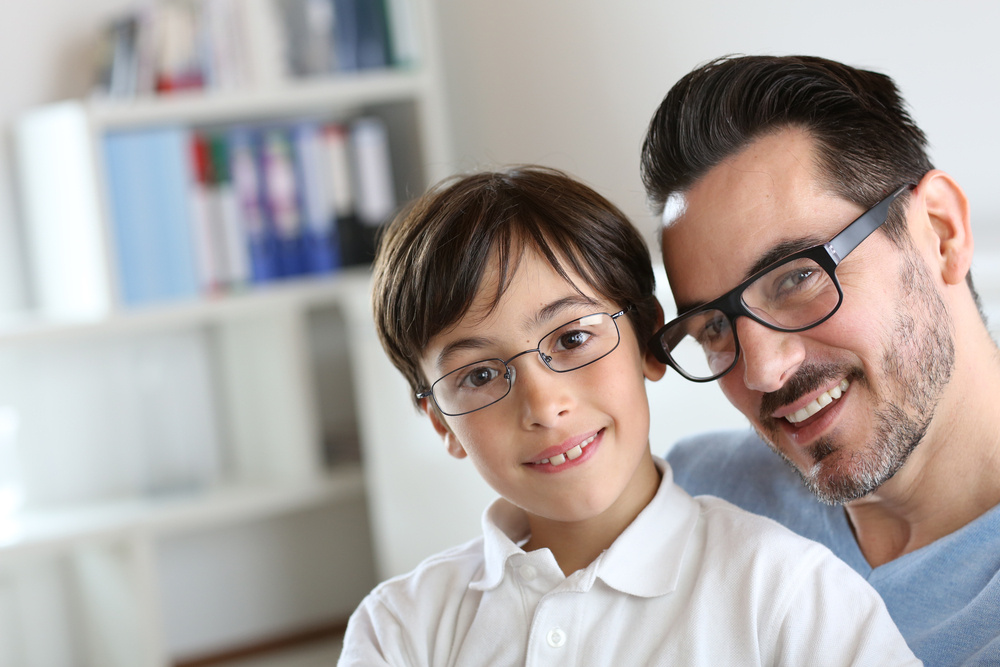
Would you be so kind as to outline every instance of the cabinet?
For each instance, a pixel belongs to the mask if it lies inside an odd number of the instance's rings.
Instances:
[[[323,276],[286,279],[231,293],[130,307],[122,297],[121,271],[114,261],[114,222],[102,142],[109,133],[162,126],[205,127],[316,118],[338,121],[377,117],[387,129],[396,201],[404,202],[450,171],[450,156],[430,5],[415,1],[423,46],[421,64],[402,70],[374,70],[286,83],[263,89],[118,101],[71,100],[32,111],[16,123],[18,162],[37,311],[0,320],[0,403],[18,414],[17,442],[24,501],[21,512],[0,520],[0,665],[162,666],[342,622],[378,579],[362,450],[378,430],[371,424],[408,402],[404,392],[394,401],[357,390],[359,376],[393,372],[385,359],[358,356],[370,352],[369,269],[355,266]]]

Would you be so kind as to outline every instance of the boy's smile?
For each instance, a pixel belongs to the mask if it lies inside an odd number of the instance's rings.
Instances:
[[[441,416],[426,398],[423,406],[454,457],[469,457],[478,471],[499,494],[528,512],[533,538],[543,533],[545,522],[585,522],[613,517],[619,533],[654,495],[659,482],[648,444],[649,412],[644,379],[658,379],[663,368],[643,354],[628,315],[616,319],[621,341],[613,351],[589,365],[566,372],[556,372],[547,367],[537,352],[520,355],[510,362],[515,374],[509,394],[489,407],[458,416]],[[423,354],[421,366],[427,378],[432,381],[464,365],[491,358],[508,359],[538,345],[540,339],[564,323],[600,312],[614,313],[629,305],[608,302],[562,261],[579,292],[534,250],[526,249],[496,308],[489,309],[497,292],[497,270],[489,270],[470,309],[458,323],[433,338]]]

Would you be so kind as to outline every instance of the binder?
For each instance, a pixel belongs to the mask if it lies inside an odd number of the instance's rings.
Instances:
[[[209,150],[206,138],[197,132],[191,132],[189,153],[192,176],[189,195],[191,212],[192,237],[194,242],[200,288],[203,293],[210,294],[220,289],[228,282],[226,264],[217,212],[214,208],[209,177]]]
[[[301,217],[298,205],[298,195],[290,144],[285,127],[273,126],[261,129],[256,135],[254,150],[258,166],[261,208],[263,215],[265,233],[274,249],[276,277],[293,277],[305,273]]]
[[[262,283],[275,279],[278,275],[273,239],[266,228],[265,217],[261,200],[261,178],[254,148],[255,141],[254,131],[246,127],[235,127],[228,132],[229,166],[237,201],[239,214],[250,261],[250,275],[253,283]]]
[[[331,188],[331,183],[322,130],[318,122],[303,122],[295,125],[291,130],[293,151],[301,217],[305,269],[308,273],[319,274],[331,272],[340,265],[339,246],[336,236],[336,213]]]
[[[188,158],[189,135],[183,128],[166,127],[149,130],[114,132],[104,137],[105,160],[108,168],[108,183],[122,299],[126,305],[133,306],[197,296],[199,289],[189,207],[189,184],[191,180]]]
[[[220,236],[227,270],[223,280],[231,288],[239,288],[247,284],[251,279],[250,259],[248,245],[240,213],[238,199],[231,175],[228,142],[223,134],[216,132],[207,136],[208,152],[208,179],[213,207],[220,225]]]

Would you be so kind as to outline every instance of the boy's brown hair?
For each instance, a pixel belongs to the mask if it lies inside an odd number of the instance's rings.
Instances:
[[[491,307],[498,305],[525,249],[535,250],[568,280],[562,259],[595,290],[618,307],[635,306],[629,315],[641,348],[654,331],[660,314],[649,251],[635,227],[616,206],[587,186],[560,171],[538,166],[517,166],[501,171],[452,176],[438,184],[400,213],[381,235],[374,265],[373,307],[378,336],[391,360],[407,379],[415,393],[429,389],[429,381],[420,369],[420,358],[432,338],[460,320],[471,307],[487,269],[496,258],[500,277]]]

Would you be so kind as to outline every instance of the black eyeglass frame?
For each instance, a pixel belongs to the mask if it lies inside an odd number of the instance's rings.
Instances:
[[[433,382],[428,390],[415,393],[416,400],[431,398],[438,410],[445,416],[460,416],[481,410],[498,402],[510,394],[517,373],[510,364],[516,359],[524,355],[537,352],[541,360],[550,371],[557,373],[565,373],[575,371],[597,362],[614,352],[621,343],[621,333],[617,323],[618,318],[633,310],[634,306],[630,304],[623,309],[613,314],[605,312],[596,312],[568,321],[553,329],[539,339],[539,344],[535,348],[522,351],[505,360],[497,358],[481,359],[450,371]],[[596,315],[606,315],[610,317],[616,329],[618,340],[612,348],[602,355],[579,366],[562,370],[552,368],[550,364],[552,357],[545,355],[540,348],[540,343],[554,333],[574,322],[591,317]],[[434,392],[434,387],[440,382],[451,375],[465,368],[489,361],[497,361],[505,367],[504,379],[507,380],[507,390],[499,397],[483,406],[460,413],[451,413],[445,412],[438,402]]]
[[[772,263],[754,274],[728,292],[710,302],[696,306],[679,315],[659,329],[648,341],[647,346],[658,360],[668,365],[688,380],[695,382],[709,382],[719,379],[734,368],[739,359],[741,350],[736,328],[736,318],[745,316],[773,330],[792,333],[804,331],[822,324],[838,311],[843,301],[843,291],[836,274],[837,266],[872,233],[887,221],[889,209],[894,200],[905,191],[916,188],[916,184],[908,183],[902,185],[850,223],[829,241],[792,254]],[[743,294],[750,285],[779,266],[799,259],[810,259],[816,262],[830,277],[838,293],[838,301],[829,314],[815,322],[801,327],[788,328],[769,322],[754,314],[743,301]],[[734,344],[733,362],[723,371],[707,378],[694,377],[680,368],[660,342],[664,336],[676,323],[689,317],[710,310],[717,310],[725,315],[731,328]]]

